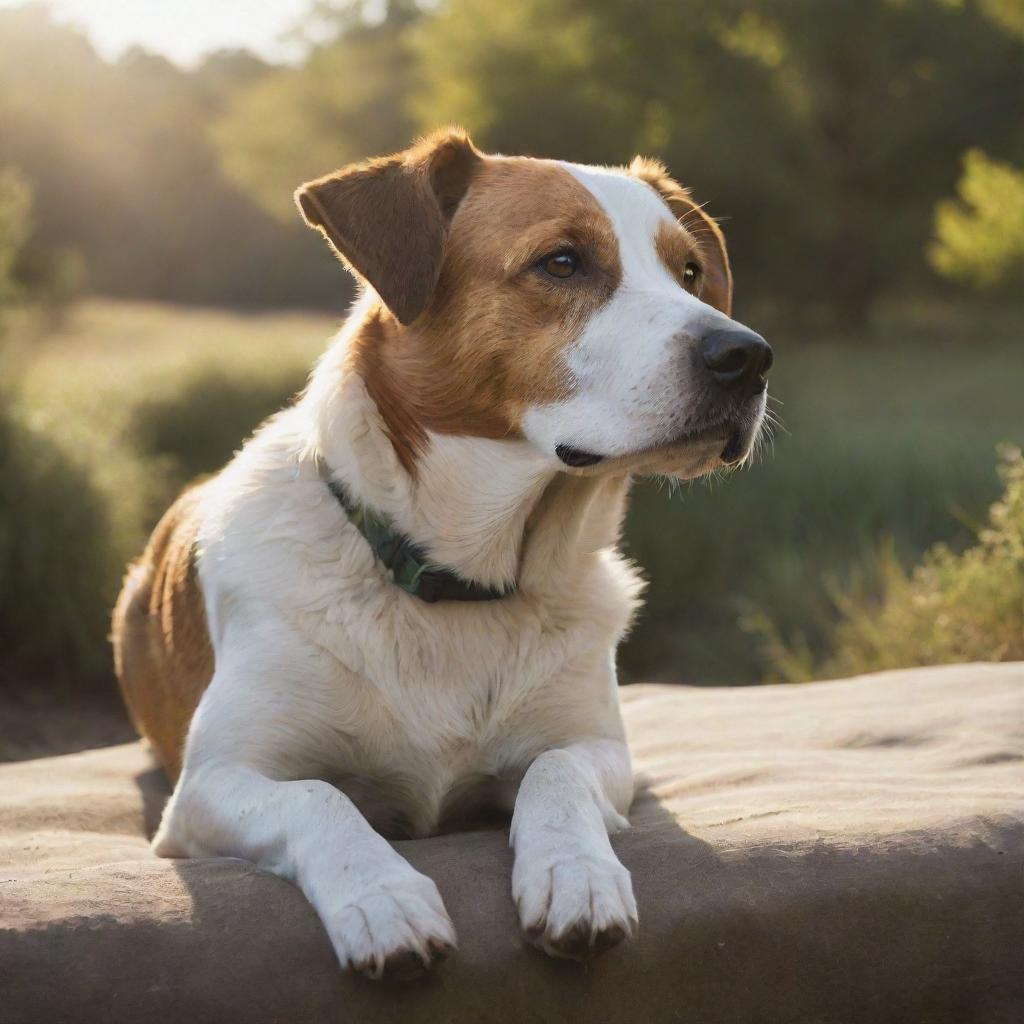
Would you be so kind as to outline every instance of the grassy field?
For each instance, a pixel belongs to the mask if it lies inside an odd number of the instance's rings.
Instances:
[[[110,610],[127,560],[138,554],[153,524],[186,479],[222,464],[258,422],[303,384],[309,366],[336,325],[329,316],[287,314],[256,316],[144,304],[91,302],[80,305],[63,323],[53,327],[27,315],[9,321],[0,362],[0,562],[0,682],[18,685],[45,679],[67,692],[110,687],[110,656],[106,638]]]
[[[998,492],[995,443],[1024,440],[1024,340],[1013,315],[959,316],[929,311],[880,324],[870,336],[832,340],[771,335],[777,356],[772,388],[785,429],[752,469],[671,490],[652,482],[638,485],[625,544],[651,578],[647,608],[622,654],[624,676],[696,682],[751,682],[779,675],[768,638],[814,663],[829,653],[838,593],[874,594],[887,549],[910,565],[936,540],[964,546]],[[150,526],[185,480],[222,464],[256,424],[297,389],[337,323],[323,314],[254,314],[96,301],[81,305],[63,324],[40,331],[26,322],[10,331],[8,374],[15,390],[7,397],[23,442],[44,443],[53,467],[34,500],[27,492],[9,496],[8,507],[40,529],[39,549],[46,547],[44,525],[62,514],[66,520],[49,555],[21,562],[56,574],[75,566],[59,619],[48,606],[43,570],[35,605],[30,586],[16,599],[26,632],[41,616],[81,638],[71,646],[24,637],[25,664],[37,664],[68,680],[109,681],[103,629],[124,563],[138,551]],[[46,463],[33,453],[21,459],[25,466]]]

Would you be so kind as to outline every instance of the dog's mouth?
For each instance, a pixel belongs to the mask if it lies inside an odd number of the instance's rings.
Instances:
[[[732,466],[742,462],[751,450],[760,423],[750,425],[734,421],[720,421],[696,430],[689,430],[664,443],[626,455],[606,455],[563,444],[556,445],[556,455],[565,466],[577,470],[595,467],[606,463],[625,468],[624,464],[646,465],[654,462],[667,464],[676,459],[697,463],[696,473],[707,471],[716,464]],[[694,457],[686,460],[687,455]]]

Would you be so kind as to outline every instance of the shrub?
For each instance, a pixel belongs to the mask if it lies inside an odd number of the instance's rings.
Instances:
[[[936,240],[929,250],[929,260],[939,273],[958,283],[966,279],[977,288],[991,288],[1006,283],[1019,283],[1024,277],[1024,173],[1008,164],[991,159],[977,149],[965,154],[963,175],[958,184],[959,200],[943,200],[936,208],[935,223]]]
[[[115,590],[122,566],[113,550],[104,505],[82,468],[76,465],[50,440],[16,412],[10,389],[0,391],[0,679],[4,685],[30,682],[35,686],[42,674],[46,685],[81,688],[109,678],[107,643],[109,594]]]
[[[870,601],[853,591],[837,596],[841,616],[831,637],[832,653],[816,669],[805,652],[773,639],[772,652],[777,670],[792,680],[817,675],[840,676],[897,667],[973,661],[1024,660],[1024,456],[1018,447],[1003,446],[1000,472],[1006,491],[990,510],[988,525],[979,531],[976,544],[959,555],[943,543],[933,547],[914,571],[906,574],[891,551],[883,552],[883,590],[881,600]]]
[[[231,376],[219,367],[195,371],[170,394],[163,394],[141,402],[134,414],[134,428],[131,433],[140,454],[147,458],[163,458],[167,501],[184,485],[199,475],[215,471],[227,462],[242,443],[265,418],[282,408],[303,384],[305,374],[287,374]]]
[[[46,419],[29,415],[12,385],[0,391],[0,678],[7,689],[59,688],[66,694],[112,688],[108,635],[109,617],[126,563],[137,555],[146,530],[187,480],[220,467],[259,422],[282,406],[301,381],[279,376],[231,379],[216,369],[198,372],[164,395],[142,402],[134,412],[133,442],[138,450],[125,460],[115,487],[108,481],[101,486],[96,465],[70,457],[68,443],[60,443],[41,425]],[[119,492],[122,486],[141,490],[142,514],[150,523],[136,523],[133,515],[118,515],[120,505],[136,506]]]
[[[31,193],[29,187],[13,169],[0,167],[0,308],[11,301],[15,294],[13,278],[15,262],[29,234],[29,217],[31,205]]]

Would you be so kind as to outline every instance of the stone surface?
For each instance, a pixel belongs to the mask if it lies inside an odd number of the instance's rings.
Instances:
[[[415,866],[435,878],[459,933],[459,948],[428,982],[389,990],[339,972],[317,917],[296,888],[239,860],[159,861],[147,847],[168,790],[142,744],[131,744],[0,766],[0,1022],[283,1022],[461,1022],[691,1022],[1007,1024],[1024,1018],[1024,663],[908,670],[828,683],[735,689],[633,686],[622,695],[641,790],[631,815],[633,828],[613,841],[633,877],[642,921],[638,938],[583,966],[550,961],[520,940],[509,892],[511,860],[506,831],[474,832],[396,844]]]

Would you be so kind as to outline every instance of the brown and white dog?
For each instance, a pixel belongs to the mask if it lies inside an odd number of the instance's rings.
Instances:
[[[627,168],[585,167],[548,160],[482,155],[461,130],[437,133],[402,153],[344,169],[301,187],[296,201],[364,284],[362,295],[298,401],[264,425],[218,476],[187,492],[163,518],[142,558],[130,570],[114,616],[115,665],[131,715],[177,785],[153,844],[160,856],[237,855],[297,883],[316,909],[342,964],[374,976],[414,974],[449,952],[457,938],[435,884],[404,861],[383,835],[429,836],[485,806],[512,813],[512,892],[526,936],[551,955],[581,958],[626,938],[637,922],[630,877],[612,850],[607,833],[625,827],[634,784],[617,701],[615,651],[638,604],[639,576],[615,550],[631,475],[653,473],[689,478],[747,459],[764,415],[771,350],[759,336],[730,319],[731,275],[721,232],[658,163],[638,158]],[[466,599],[424,600],[388,570],[366,521],[436,566]]]

